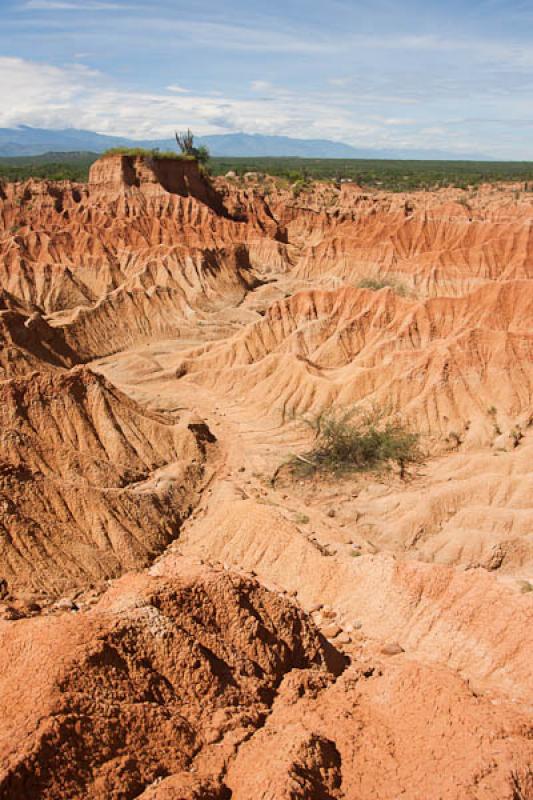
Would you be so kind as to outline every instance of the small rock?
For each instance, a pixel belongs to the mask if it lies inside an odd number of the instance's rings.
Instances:
[[[322,629],[322,633],[326,638],[331,639],[337,636],[342,632],[340,627],[335,624],[330,624]]]
[[[345,645],[350,644],[351,640],[351,638],[347,633],[343,632],[342,632],[336,637],[335,642],[337,644]]]
[[[238,472],[245,472],[245,468],[246,467],[243,466],[239,467]]]
[[[78,609],[77,605],[73,601],[71,598],[61,598],[53,605],[54,609],[61,610],[69,610],[73,611]]]
[[[327,619],[334,619],[337,615],[335,611],[331,609],[326,609],[325,607],[322,611],[322,613],[323,617]]]
[[[398,642],[392,642],[387,644],[381,648],[381,653],[385,655],[393,656],[405,652],[404,650]]]
[[[327,513],[327,516],[330,517],[335,517],[336,515],[336,511],[333,509],[329,509]]]
[[[309,608],[309,612],[307,613],[313,613],[319,611],[323,608],[323,604],[319,603],[317,603],[315,604]]]
[[[204,735],[205,741],[208,744],[213,744],[220,741],[223,735],[223,730],[218,727],[214,727],[206,731]]]
[[[12,621],[24,618],[24,614],[13,606],[2,606],[0,609],[0,618],[7,620]]]

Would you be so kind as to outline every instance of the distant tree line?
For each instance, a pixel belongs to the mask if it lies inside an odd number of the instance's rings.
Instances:
[[[531,191],[533,187],[533,162],[412,161],[392,160],[271,158],[210,157],[205,147],[195,147],[193,134],[189,131],[175,135],[179,151],[144,150],[139,148],[119,148],[112,151],[134,155],[156,156],[160,158],[188,158],[197,160],[204,169],[209,160],[209,171],[214,175],[223,175],[230,171],[241,177],[248,172],[267,174],[280,178],[295,186],[296,193],[304,190],[313,181],[353,181],[364,187],[393,191],[433,190],[444,187],[473,189],[483,183],[514,182],[522,183],[521,191]],[[31,177],[53,180],[87,181],[89,166],[101,155],[94,153],[55,153],[46,155],[0,159],[0,178],[6,181],[26,180]]]

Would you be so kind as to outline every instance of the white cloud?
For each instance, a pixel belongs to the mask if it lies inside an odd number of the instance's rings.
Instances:
[[[391,117],[381,119],[383,124],[389,126],[412,126],[417,124],[418,120],[413,118]]]
[[[348,86],[351,82],[350,78],[345,77],[343,78],[333,78],[329,79],[328,83],[333,86],[338,87],[344,87]]]
[[[0,127],[14,127],[21,124],[53,128],[74,127],[141,139],[171,137],[175,130],[190,127],[199,135],[232,131],[284,135],[302,138],[328,138],[363,147],[386,148],[431,148],[461,152],[499,152],[502,157],[513,155],[515,127],[512,118],[503,119],[498,139],[500,150],[494,149],[483,118],[471,121],[454,116],[443,120],[434,109],[428,111],[424,103],[412,107],[418,116],[389,115],[380,113],[384,105],[382,96],[361,92],[334,90],[304,92],[271,85],[264,81],[253,81],[251,95],[235,97],[212,92],[200,94],[173,84],[158,92],[126,90],[114,84],[108,76],[78,64],[59,67],[18,58],[0,57]],[[487,119],[493,122],[505,116],[501,99],[495,98]],[[515,100],[513,108],[517,119],[525,119],[527,111]],[[392,96],[390,103],[398,103],[400,98]]]
[[[190,90],[188,89],[175,84],[171,85],[167,85],[166,90],[174,93],[182,94],[186,94],[190,92]]]
[[[437,136],[445,136],[447,132],[444,128],[437,126],[428,126],[430,127],[425,127],[421,129],[420,133],[425,135],[434,137]]]
[[[261,80],[255,80],[250,84],[251,90],[258,92],[270,91],[274,88],[270,82]]]
[[[491,64],[521,69],[533,67],[533,52],[528,43],[524,43],[477,37],[468,35],[449,37],[433,34],[361,34],[348,32],[307,30],[303,29],[299,32],[279,27],[271,27],[263,20],[255,25],[235,24],[224,22],[169,18],[165,13],[155,8],[150,10],[150,16],[143,18],[143,31],[154,36],[173,33],[183,36],[182,43],[211,47],[215,50],[227,50],[235,52],[304,54],[311,55],[335,56],[361,51],[401,53],[441,53],[452,58],[458,54],[465,56],[470,63]],[[344,76],[329,79],[332,86],[348,86],[352,79]],[[57,0],[31,0],[31,2],[48,3]],[[70,5],[76,4],[65,0]]]
[[[124,4],[94,0],[90,0],[79,2],[70,2],[67,0],[28,0],[24,6],[25,10],[34,10],[53,11],[62,10],[85,11],[112,10],[124,10],[132,7]]]
[[[192,43],[198,45],[211,47],[215,50],[229,50],[235,52],[246,52],[257,53],[261,52],[299,54],[330,54],[337,51],[338,44],[335,38],[327,35],[298,35],[292,31],[270,28],[262,24],[251,26],[217,22],[182,19],[168,19],[163,15],[159,16],[155,13],[152,17],[143,19],[143,30],[152,35],[175,33],[183,37],[182,44]]]
[[[83,97],[99,77],[98,73],[81,65],[72,65],[67,70],[46,64],[39,64],[14,57],[0,57],[0,119],[5,126],[24,124],[58,127],[68,118],[73,122],[75,117],[74,109],[81,102]]]
[[[374,132],[377,126],[354,121],[346,110],[326,108],[322,99],[311,95],[307,98],[283,89],[274,90],[269,97],[234,98],[213,93],[202,95],[184,91],[177,85],[160,92],[127,91],[118,88],[105,76],[80,66],[61,68],[18,59],[0,57],[0,125],[7,127],[25,124],[47,127],[76,126],[113,134],[144,138],[170,135],[176,127],[192,126],[199,134],[231,130],[312,137],[328,135],[339,138],[343,135],[361,136]]]

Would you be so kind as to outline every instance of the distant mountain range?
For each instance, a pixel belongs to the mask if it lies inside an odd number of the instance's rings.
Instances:
[[[228,157],[285,157],[320,158],[457,160],[492,160],[486,156],[478,154],[460,154],[435,150],[425,150],[356,148],[340,142],[318,139],[298,139],[282,136],[269,136],[257,134],[234,133],[200,137],[196,140],[199,145],[206,145],[213,156]],[[38,155],[50,152],[90,151],[100,153],[112,147],[123,146],[157,147],[163,150],[176,148],[175,140],[137,140],[100,134],[90,131],[73,129],[55,130],[21,126],[17,128],[0,128],[0,156],[6,157]]]

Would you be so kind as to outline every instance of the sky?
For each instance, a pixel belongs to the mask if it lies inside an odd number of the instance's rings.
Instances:
[[[503,158],[533,160],[533,0],[289,0],[152,0],[0,0],[0,128],[23,124],[51,128],[73,127],[136,138],[160,138],[190,126],[196,134],[243,132],[330,139],[360,147],[444,150]]]

